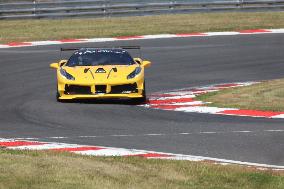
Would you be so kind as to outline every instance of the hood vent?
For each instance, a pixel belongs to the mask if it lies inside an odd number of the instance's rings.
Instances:
[[[98,68],[95,73],[106,73],[106,71],[102,68]]]

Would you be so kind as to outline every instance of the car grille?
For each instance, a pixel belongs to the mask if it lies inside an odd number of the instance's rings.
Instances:
[[[128,84],[120,85],[116,85],[111,87],[111,91],[110,93],[114,94],[129,93],[136,93],[138,92],[137,88],[137,84],[135,83],[133,84]]]
[[[70,95],[75,94],[92,94],[91,92],[91,88],[88,86],[71,85],[65,85],[65,94],[72,94]]]

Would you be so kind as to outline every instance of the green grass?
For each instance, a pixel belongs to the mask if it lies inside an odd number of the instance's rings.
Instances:
[[[0,20],[0,43],[16,42],[42,40],[53,40],[59,39],[82,38],[105,37],[152,34],[179,33],[201,32],[216,31],[228,31],[248,29],[268,28],[284,28],[284,12],[276,12],[246,13],[237,12],[233,13],[205,13],[168,15],[152,16],[128,17],[110,18],[84,19],[32,20]]]
[[[227,107],[245,109],[255,110],[274,111],[284,111],[284,79],[278,79],[276,80],[266,81],[261,83],[252,85],[250,86],[227,89],[198,96],[197,99],[208,102],[213,102],[208,106]]]
[[[284,188],[284,172],[260,171],[255,169],[238,166],[228,166],[216,165],[208,163],[201,163],[186,161],[156,160],[149,160],[142,158],[102,157],[82,156],[69,153],[64,153],[29,151],[13,151],[4,149],[0,151],[0,189],[18,189],[23,188],[34,189],[67,188],[65,189],[106,188],[129,188],[133,189],[140,188],[155,188],[160,189],[171,188],[220,189],[236,188],[249,189],[253,188],[262,189],[276,189]]]

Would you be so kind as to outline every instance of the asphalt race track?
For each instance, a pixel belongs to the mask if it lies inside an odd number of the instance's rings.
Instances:
[[[149,109],[115,101],[110,101],[66,103],[59,103],[55,101],[56,79],[55,71],[49,68],[49,64],[60,58],[59,45],[46,46],[0,49],[0,85],[0,138],[36,137],[41,141],[53,141],[81,144],[140,149],[183,154],[204,156],[250,162],[280,165],[284,166],[284,132],[278,130],[284,130],[284,119],[274,119],[224,116],[168,111]],[[284,77],[284,34],[262,34],[260,35],[247,35],[185,38],[143,40],[88,44],[68,44],[63,47],[94,46],[141,45],[143,57],[152,61],[152,67],[148,69],[146,74],[147,94],[160,91],[228,82],[254,81],[279,78]],[[184,132],[193,134],[187,135],[179,134]],[[239,131],[252,131],[250,132],[237,132]]]

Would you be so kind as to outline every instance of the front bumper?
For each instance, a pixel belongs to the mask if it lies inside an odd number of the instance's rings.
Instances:
[[[129,81],[129,83],[87,83],[89,84],[83,83],[78,83],[67,81],[62,80],[58,81],[58,87],[59,99],[87,99],[96,98],[100,99],[107,98],[139,98],[143,97],[144,85],[144,77],[139,79]]]
[[[114,99],[119,98],[117,99],[127,98],[125,99],[134,98],[139,98],[143,97],[143,95],[138,93],[134,94],[99,94],[83,95],[64,95],[60,97],[59,98],[59,99],[66,100],[71,99],[69,100],[74,99]]]

